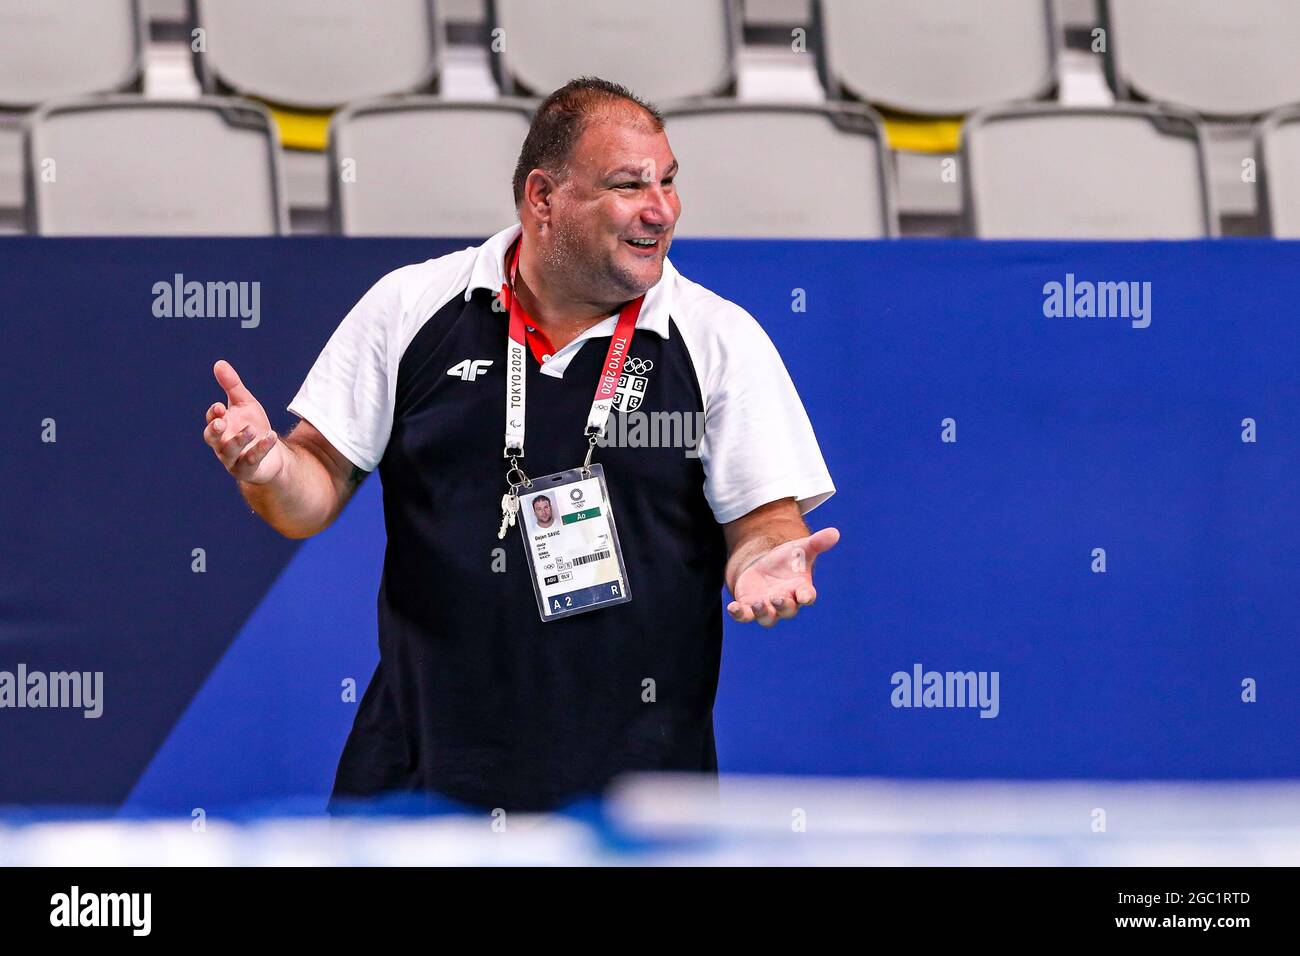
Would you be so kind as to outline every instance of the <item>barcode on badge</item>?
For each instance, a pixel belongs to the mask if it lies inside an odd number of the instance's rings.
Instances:
[[[579,566],[596,561],[602,560],[610,557],[612,553],[608,550],[603,550],[591,554],[574,558],[572,562],[573,567]]]

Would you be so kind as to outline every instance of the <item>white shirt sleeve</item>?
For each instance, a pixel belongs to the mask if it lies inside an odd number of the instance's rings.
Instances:
[[[383,277],[362,297],[333,332],[287,410],[313,424],[334,447],[360,469],[373,472],[381,460],[392,430],[398,367],[401,355],[402,302],[401,277],[401,268]]]
[[[725,307],[713,309],[688,339],[704,393],[705,425],[699,453],[705,469],[705,493],[718,523],[728,523],[767,503],[784,498],[794,498],[801,512],[805,514],[832,496],[835,490],[804,406],[776,348],[758,322],[744,309],[720,298],[714,302]]]

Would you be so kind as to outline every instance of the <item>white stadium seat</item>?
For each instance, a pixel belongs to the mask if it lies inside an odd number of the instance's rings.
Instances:
[[[650,101],[729,94],[733,91],[741,25],[735,0],[660,0],[654,3],[611,3],[606,0],[552,0],[541,4],[526,0],[494,0],[493,48],[488,57],[502,92],[543,96],[581,74],[595,75],[622,84]]]
[[[898,234],[892,171],[880,121],[866,106],[766,105],[715,101],[665,107],[668,137],[682,168],[676,180],[684,208],[676,236],[876,238]]]
[[[963,132],[963,173],[970,233],[981,238],[1138,239],[1198,238],[1218,235],[1218,223],[1209,189],[1203,130],[1193,115],[1134,105],[1106,108],[1063,108],[1041,103],[982,110],[968,119]]]
[[[1261,204],[1266,232],[1278,238],[1300,238],[1300,107],[1288,107],[1269,115],[1260,125],[1258,133],[1258,154],[1262,160],[1260,181],[1263,200]]]
[[[95,93],[135,90],[141,86],[147,32],[138,0],[99,0],[93,4],[78,0],[0,0],[0,232],[17,228],[22,223],[22,114],[44,100]]]
[[[357,103],[334,116],[330,139],[334,229],[345,235],[412,235],[478,238],[489,236],[511,222],[516,216],[511,187],[514,166],[531,120],[532,101],[505,99],[487,103],[450,102],[431,97],[412,97]]]
[[[896,111],[929,116],[961,115],[990,104],[1048,97],[1056,88],[1057,29],[1051,0],[924,0],[820,0],[816,8],[819,20],[818,69],[830,97],[854,98]]]
[[[1118,96],[1168,104],[1216,118],[1249,118],[1300,100],[1300,4],[1290,0],[1111,0],[1103,7],[1110,39],[1109,78]]]
[[[198,22],[206,34],[207,52],[194,56],[202,83],[208,92],[233,92],[300,109],[329,110],[356,99],[413,92],[434,87],[440,70],[441,30],[432,0],[281,0],[197,0]]]
[[[27,126],[27,205],[31,231],[44,235],[276,235],[288,230],[280,180],[278,139],[268,112],[257,103],[219,98],[179,101],[151,100],[132,95],[50,102],[30,115]]]

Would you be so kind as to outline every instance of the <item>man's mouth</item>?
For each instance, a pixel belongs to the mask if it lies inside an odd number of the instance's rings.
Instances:
[[[642,255],[650,255],[656,253],[661,239],[645,237],[646,238],[639,238],[625,239],[624,242]]]

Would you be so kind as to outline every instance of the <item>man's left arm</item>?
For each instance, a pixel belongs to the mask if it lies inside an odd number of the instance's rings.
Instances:
[[[811,535],[794,498],[784,498],[763,505],[723,526],[728,552],[725,579],[734,599],[726,608],[735,621],[742,623],[755,621],[768,628],[780,620],[794,617],[802,606],[811,605],[817,598],[811,575],[816,557],[834,546],[839,540],[839,530],[827,527]]]

